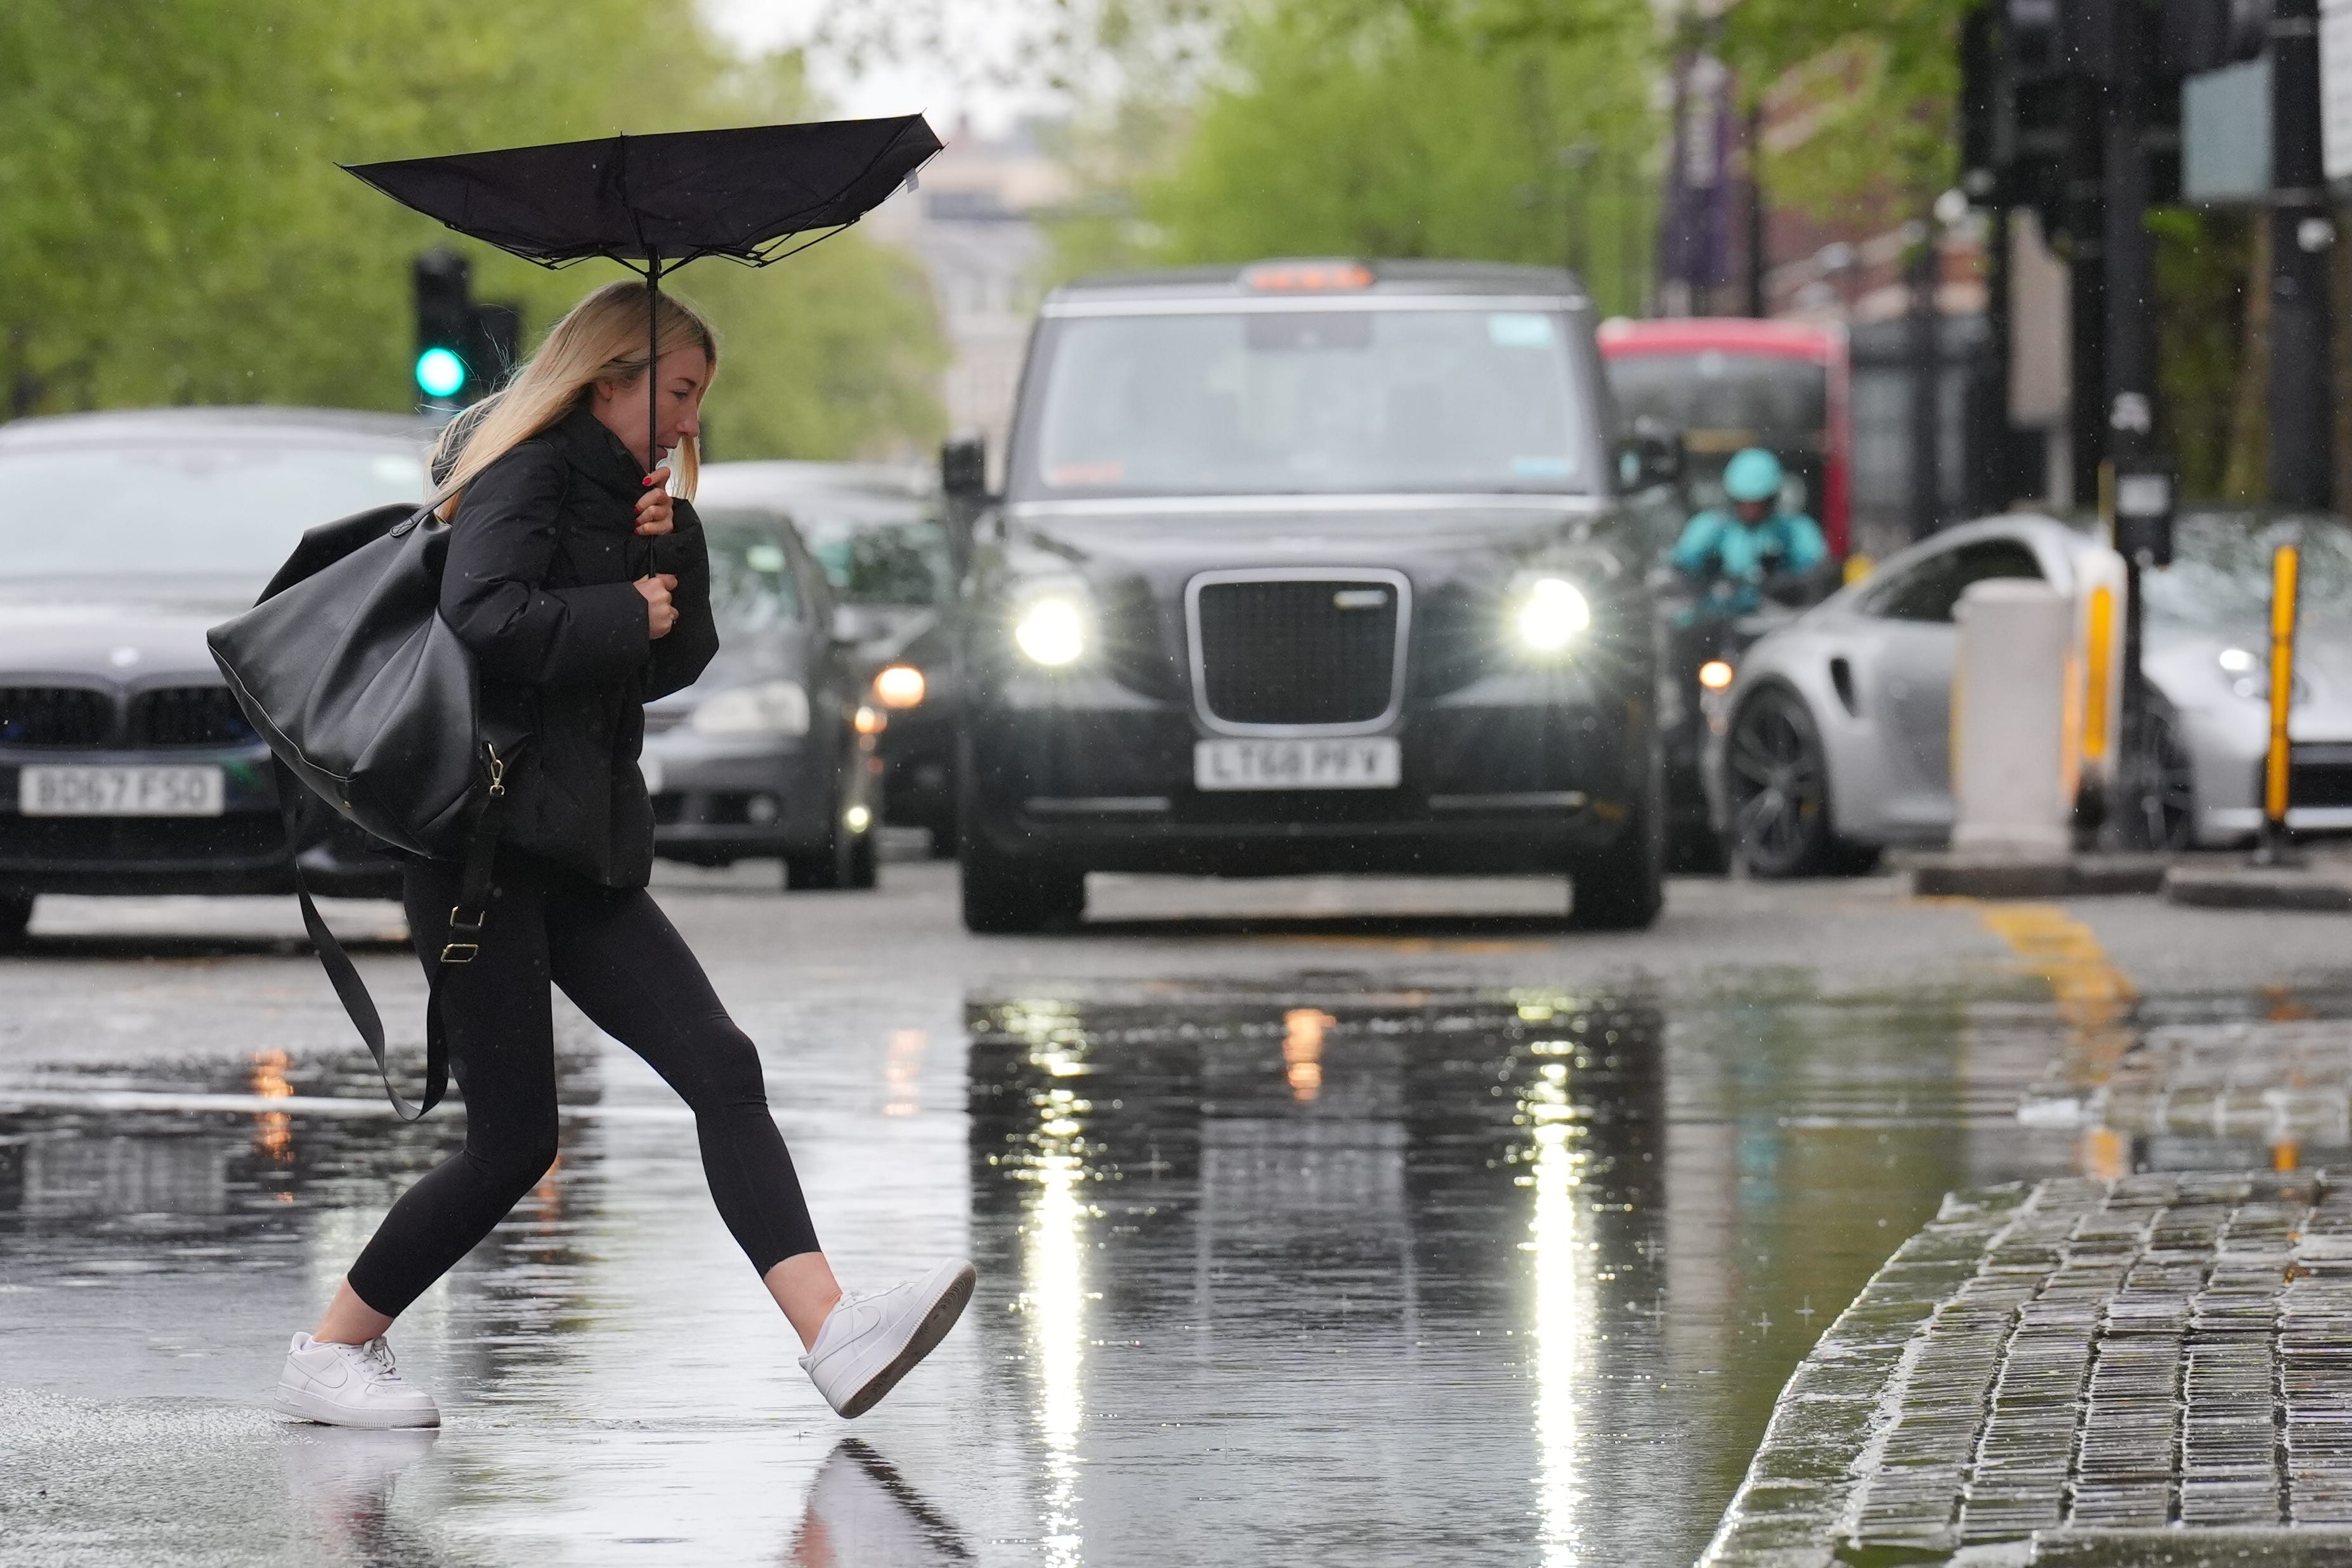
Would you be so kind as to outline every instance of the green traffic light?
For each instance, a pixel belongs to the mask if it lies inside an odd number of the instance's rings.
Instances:
[[[436,346],[425,350],[417,358],[415,368],[415,378],[421,390],[429,396],[436,398],[454,397],[464,388],[467,378],[467,367],[461,358],[447,348]]]

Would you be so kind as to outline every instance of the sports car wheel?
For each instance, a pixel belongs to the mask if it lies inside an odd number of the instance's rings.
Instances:
[[[2164,852],[2187,847],[2193,835],[2195,802],[2194,765],[2170,703],[2153,689],[2147,689],[2137,722],[2125,737],[2118,789],[2120,812],[2116,826],[2126,848]]]
[[[1834,868],[1841,848],[1832,830],[1825,753],[1819,731],[1801,700],[1785,689],[1767,686],[1748,699],[1737,712],[1727,752],[1726,780],[1732,817],[1730,838],[1752,874],[1769,879],[1818,875]]]

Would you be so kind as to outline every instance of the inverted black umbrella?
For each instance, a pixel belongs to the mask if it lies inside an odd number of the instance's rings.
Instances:
[[[657,353],[656,299],[662,276],[702,257],[719,256],[757,268],[770,265],[854,223],[901,185],[942,146],[921,115],[614,138],[342,167],[375,188],[462,233],[551,269],[601,256],[637,270],[648,282],[649,353]],[[656,460],[654,398],[648,380],[648,466]]]

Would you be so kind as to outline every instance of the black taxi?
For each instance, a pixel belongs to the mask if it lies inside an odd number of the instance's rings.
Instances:
[[[983,490],[979,453],[950,443],[942,474],[968,567],[959,616],[962,915],[974,931],[1031,931],[1080,916],[1089,869],[1251,876],[1313,872],[1563,874],[1571,921],[1591,928],[1646,927],[1661,908],[1662,818],[1654,622],[1638,543],[1621,521],[1617,494],[1649,482],[1642,448],[1615,451],[1590,299],[1565,271],[1493,264],[1293,260],[1093,279],[1058,289],[1044,303],[1029,349],[999,494]]]

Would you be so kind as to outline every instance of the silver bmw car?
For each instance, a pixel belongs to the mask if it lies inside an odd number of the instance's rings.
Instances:
[[[1728,689],[1711,701],[1706,778],[1714,825],[1755,874],[1779,878],[1852,869],[1868,864],[1884,847],[1939,845],[1951,828],[1950,689],[1958,637],[1953,613],[1966,586],[1986,578],[2041,578],[2073,597],[2111,555],[2095,532],[2043,516],[2015,514],[1956,526],[1888,559],[1873,574],[1758,641],[1746,654]],[[2228,845],[2247,840],[2261,824],[2260,786],[2268,731],[2267,620],[2271,554],[2284,542],[2303,547],[2302,619],[2291,721],[2291,827],[2301,832],[2352,829],[2352,526],[2338,517],[2213,511],[2181,516],[2172,566],[2144,574],[2147,731],[2135,742],[2150,782],[2131,806],[2146,814],[2149,838],[2172,847]]]

